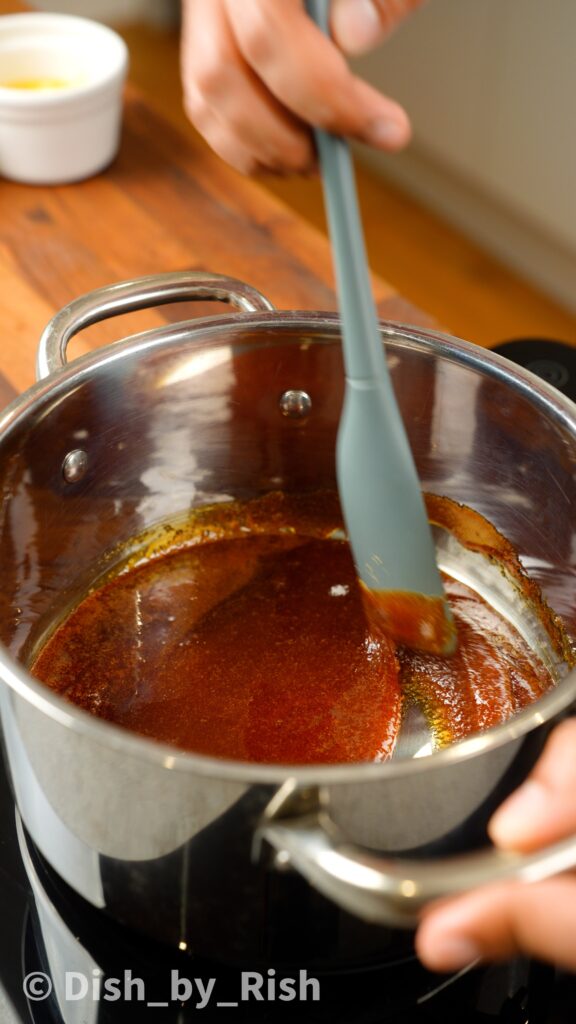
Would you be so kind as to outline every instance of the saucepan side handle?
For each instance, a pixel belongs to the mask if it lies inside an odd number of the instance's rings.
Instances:
[[[59,311],[46,328],[40,340],[37,359],[37,379],[42,380],[65,365],[67,347],[72,337],[88,326],[108,318],[137,310],[174,302],[210,300],[228,303],[242,312],[261,312],[275,310],[273,304],[257,290],[239,280],[222,275],[190,271],[178,271],[169,273],[147,276],[99,288],[76,299]]]
[[[279,868],[293,867],[316,889],[343,909],[367,921],[393,927],[414,928],[422,908],[431,901],[466,891],[485,884],[507,880],[535,882],[576,867],[576,835],[529,854],[509,853],[489,848],[480,851],[431,860],[414,860],[381,855],[353,846],[333,823],[319,802],[313,810],[304,808],[302,814],[282,817],[277,811],[282,802],[279,791],[264,817],[256,836],[256,849],[260,849],[265,840],[275,851],[274,863]]]

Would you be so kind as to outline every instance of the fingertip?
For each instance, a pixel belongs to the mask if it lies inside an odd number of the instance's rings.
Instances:
[[[360,55],[370,50],[379,44],[385,33],[378,10],[372,0],[334,0],[331,12],[331,29],[334,40],[343,51],[351,56]]]
[[[459,971],[474,964],[479,960],[481,955],[475,943],[464,937],[446,935],[431,945],[425,944],[418,952],[419,958],[425,967],[435,972],[442,973],[449,973]]]
[[[387,151],[394,151],[404,148],[410,140],[411,134],[409,125],[401,119],[394,119],[386,117],[373,120],[367,127],[363,141],[375,148]]]
[[[360,96],[364,101],[366,106],[370,103],[372,114],[362,125],[358,136],[359,140],[374,148],[386,151],[395,151],[403,148],[411,141],[412,131],[410,120],[402,107],[386,97],[375,96],[372,91],[368,97]]]
[[[537,839],[541,826],[549,818],[550,795],[546,788],[535,780],[527,780],[496,810],[489,823],[488,829],[490,837],[496,845],[506,849],[521,847],[528,841]]]
[[[475,940],[463,932],[444,925],[441,915],[437,915],[432,919],[423,921],[417,933],[416,940],[416,952],[423,965],[432,971],[446,973],[459,970],[476,962],[481,957],[482,952]]]

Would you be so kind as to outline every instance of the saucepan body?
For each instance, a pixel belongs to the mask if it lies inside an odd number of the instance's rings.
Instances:
[[[504,862],[487,848],[486,825],[494,808],[525,776],[555,723],[570,710],[576,691],[576,675],[567,671],[549,693],[505,724],[425,757],[400,756],[381,764],[289,767],[236,763],[180,752],[101,721],[59,698],[31,676],[27,667],[37,638],[87,584],[109,554],[149,527],[203,504],[255,497],[276,489],[299,493],[335,488],[335,440],[344,389],[339,322],[335,314],[278,312],[256,291],[217,277],[181,274],[116,285],[71,304],[49,327],[41,348],[39,383],[10,406],[0,422],[1,705],[5,745],[16,801],[24,825],[45,860],[78,894],[128,925],[205,956],[236,963],[284,962],[337,967],[410,951],[412,938],[398,926],[412,922],[426,898],[512,872],[529,879],[571,866],[574,842],[527,861]],[[469,344],[432,332],[382,322],[381,331],[395,388],[424,490],[464,503],[487,517],[512,543],[571,632],[576,631],[576,408],[538,379]],[[160,328],[126,339],[66,365],[63,357],[69,337],[88,323],[145,304],[208,296],[228,299],[241,311]]]

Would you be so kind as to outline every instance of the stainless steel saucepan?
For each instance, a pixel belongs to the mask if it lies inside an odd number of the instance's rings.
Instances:
[[[576,696],[576,674],[562,667],[539,620],[531,617],[498,572],[456,547],[449,533],[439,537],[439,560],[494,597],[556,674],[558,684],[542,699],[501,726],[432,754],[424,722],[407,722],[395,757],[388,763],[293,768],[235,763],[179,752],[100,721],[64,701],[31,677],[26,666],[40,638],[117,551],[145,528],[204,503],[251,497],[279,488],[295,492],[335,487],[334,444],[342,397],[342,370],[338,317],[329,313],[277,312],[263,296],[238,281],[184,272],[113,285],[76,300],[54,318],[40,342],[39,383],[10,406],[0,421],[1,708],[6,748],[19,814],[41,854],[73,889],[126,924],[207,957],[233,962],[286,962],[337,967],[410,949],[412,937],[397,926],[413,923],[422,904],[433,897],[501,877],[538,878],[576,865],[575,838],[528,857],[504,856],[488,847],[485,826],[492,812],[532,766],[551,727],[569,710]],[[576,407],[541,381],[491,353],[437,333],[382,322],[380,331],[424,490],[463,502],[484,515],[511,541],[571,631],[576,632]],[[208,298],[227,301],[240,312],[157,328],[66,364],[67,342],[85,326],[126,311],[173,301]],[[295,910],[299,918],[297,937],[289,928]]]

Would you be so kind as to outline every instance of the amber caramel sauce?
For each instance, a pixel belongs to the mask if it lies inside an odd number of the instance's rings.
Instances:
[[[458,648],[450,657],[441,657],[404,648],[400,649],[399,656],[404,696],[421,705],[432,728],[438,746],[442,746],[501,723],[545,693],[553,684],[550,673],[514,628],[468,587],[444,575],[443,580],[449,604],[454,617],[458,638]]]
[[[91,713],[141,734],[192,752],[245,761],[290,764],[378,761],[390,758],[400,728],[403,702],[418,701],[442,745],[503,721],[551,687],[552,677],[516,631],[465,585],[444,578],[458,633],[458,651],[449,658],[399,648],[369,624],[347,542],[332,535],[338,523],[335,500],[276,496],[201,511],[186,545],[124,567],[91,591],[49,638],[33,664],[33,673],[62,695]]]

